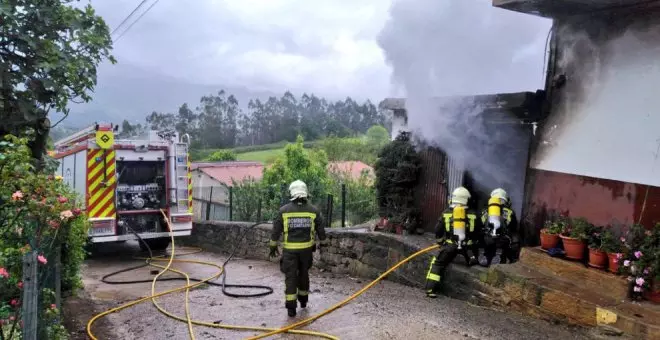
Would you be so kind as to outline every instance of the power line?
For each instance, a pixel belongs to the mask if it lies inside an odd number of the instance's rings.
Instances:
[[[148,0],[143,0],[125,19],[116,27],[112,30],[111,35],[112,35],[122,26],[142,7]]]
[[[156,0],[153,4],[144,11],[132,24],[115,39],[114,38],[114,43],[115,43],[135,25],[138,21],[156,5],[159,1],[160,0]]]

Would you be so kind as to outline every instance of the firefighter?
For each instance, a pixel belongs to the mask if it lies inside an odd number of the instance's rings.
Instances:
[[[519,249],[518,222],[515,214],[511,208],[510,200],[506,191],[500,187],[491,192],[490,198],[488,202],[488,207],[482,211],[481,220],[483,227],[483,233],[484,253],[486,261],[480,264],[487,267],[491,264],[497,252],[497,248],[501,248],[500,263],[513,262],[515,259]]]
[[[270,244],[270,251],[269,258],[278,256],[278,241],[283,235],[283,252],[280,262],[280,269],[285,275],[285,306],[290,317],[296,316],[297,301],[302,308],[306,308],[310,286],[309,275],[309,270],[312,266],[313,253],[316,249],[315,236],[318,235],[320,248],[326,246],[326,235],[320,211],[314,206],[308,202],[308,192],[306,184],[299,180],[290,183],[289,190],[292,201],[280,208],[277,216],[274,221]]]
[[[467,205],[471,195],[469,191],[463,187],[458,187],[452,192],[449,208],[444,211],[436,226],[436,241],[441,247],[436,257],[433,257],[426,277],[426,293],[428,297],[435,298],[441,287],[441,279],[447,267],[454,259],[459,252],[464,256],[467,265],[471,266],[478,263],[477,258],[479,254],[478,245],[478,236],[476,232],[479,230],[475,225],[478,221],[477,216],[474,212],[468,209]],[[467,251],[471,251],[471,256]]]

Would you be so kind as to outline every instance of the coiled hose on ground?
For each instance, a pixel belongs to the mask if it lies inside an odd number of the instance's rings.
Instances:
[[[288,333],[313,336],[336,340],[340,339],[325,333],[295,329],[310,324],[314,321],[342,307],[365,292],[392,272],[412,259],[424,253],[437,249],[439,245],[434,245],[419,251],[409,256],[386,271],[377,278],[354,294],[320,313],[316,315],[279,329],[253,326],[232,325],[194,320],[191,320],[188,295],[190,289],[206,283],[223,287],[223,294],[234,297],[252,297],[268,295],[272,293],[272,287],[253,285],[231,285],[225,284],[226,274],[225,266],[233,257],[238,248],[236,247],[222,265],[204,261],[175,259],[175,249],[173,233],[170,233],[172,248],[169,258],[154,257],[149,248],[150,258],[145,258],[146,264],[138,267],[141,268],[148,265],[163,269],[152,279],[151,296],[146,297],[132,301],[98,314],[91,318],[87,325],[87,333],[91,339],[98,340],[91,330],[94,323],[103,317],[146,301],[151,300],[154,306],[163,314],[173,319],[187,323],[190,339],[195,340],[193,325],[244,331],[255,331],[264,332],[264,334],[248,338],[248,340],[256,340],[283,333]],[[185,317],[178,316],[167,311],[158,304],[155,298],[177,292],[185,290]],[[205,279],[191,279],[187,273],[171,268],[173,262],[207,265],[218,268],[218,272],[212,276]],[[159,277],[168,271],[174,272],[182,276],[186,281],[186,285],[178,288],[156,293],[156,281],[170,280],[170,278],[159,280]],[[233,294],[225,292],[224,287],[268,289],[268,292],[249,295]],[[103,279],[125,272],[139,268],[133,267],[128,269],[106,275]],[[150,280],[131,281],[120,281],[114,284],[123,284],[145,282]],[[209,282],[223,275],[222,285]],[[251,228],[262,223],[257,223],[248,228],[241,236],[239,243]],[[164,266],[151,263],[155,261],[168,263]],[[191,285],[190,281],[199,281]],[[165,219],[169,227],[169,220]],[[190,252],[183,255],[188,255],[194,252]],[[145,242],[137,236],[140,241]],[[164,211],[160,212],[165,215]]]

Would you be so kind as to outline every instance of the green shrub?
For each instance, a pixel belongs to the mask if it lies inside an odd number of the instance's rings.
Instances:
[[[66,290],[74,290],[81,287],[80,269],[85,257],[84,247],[86,243],[88,227],[87,220],[80,210],[81,200],[63,181],[61,177],[50,175],[46,172],[54,170],[50,166],[43,172],[37,172],[33,164],[27,138],[19,138],[9,135],[0,142],[0,234],[0,314],[0,320],[13,320],[8,326],[6,322],[1,326],[0,332],[4,332],[19,320],[19,310],[22,288],[22,258],[24,254],[33,251],[39,255],[39,283],[45,282],[48,260],[52,264],[61,245],[62,277],[62,287]],[[58,322],[59,311],[52,307],[48,289],[42,289],[40,320],[47,320],[49,326],[44,330],[53,338],[59,337],[63,328]]]
[[[235,153],[230,150],[220,150],[211,154],[207,159],[214,162],[217,161],[236,161],[237,159]]]

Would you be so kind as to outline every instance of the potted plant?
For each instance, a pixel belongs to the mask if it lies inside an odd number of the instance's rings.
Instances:
[[[584,252],[586,245],[586,240],[588,239],[589,231],[591,228],[590,224],[583,218],[574,218],[569,223],[565,224],[561,236],[562,241],[567,258],[575,260],[582,260],[584,257]]]
[[[541,248],[547,250],[554,248],[556,248],[560,240],[559,235],[562,231],[564,225],[562,221],[553,221],[549,220],[544,223],[544,228],[541,229],[540,234]]]
[[[620,239],[616,237],[614,233],[609,229],[605,229],[601,234],[601,250],[607,253],[608,261],[608,268],[611,273],[618,273],[618,270],[620,262],[623,257],[623,245]]]
[[[620,272],[628,276],[630,291],[630,297],[635,300],[645,298],[656,303],[660,303],[660,291],[658,284],[660,277],[658,254],[658,247],[660,244],[660,227],[656,225],[655,230],[646,230],[642,225],[633,225],[630,229],[625,238],[623,264],[620,268]]]
[[[602,250],[602,239],[603,227],[594,227],[589,234],[589,260],[588,264],[592,267],[601,269],[605,267],[608,261],[607,253]]]

